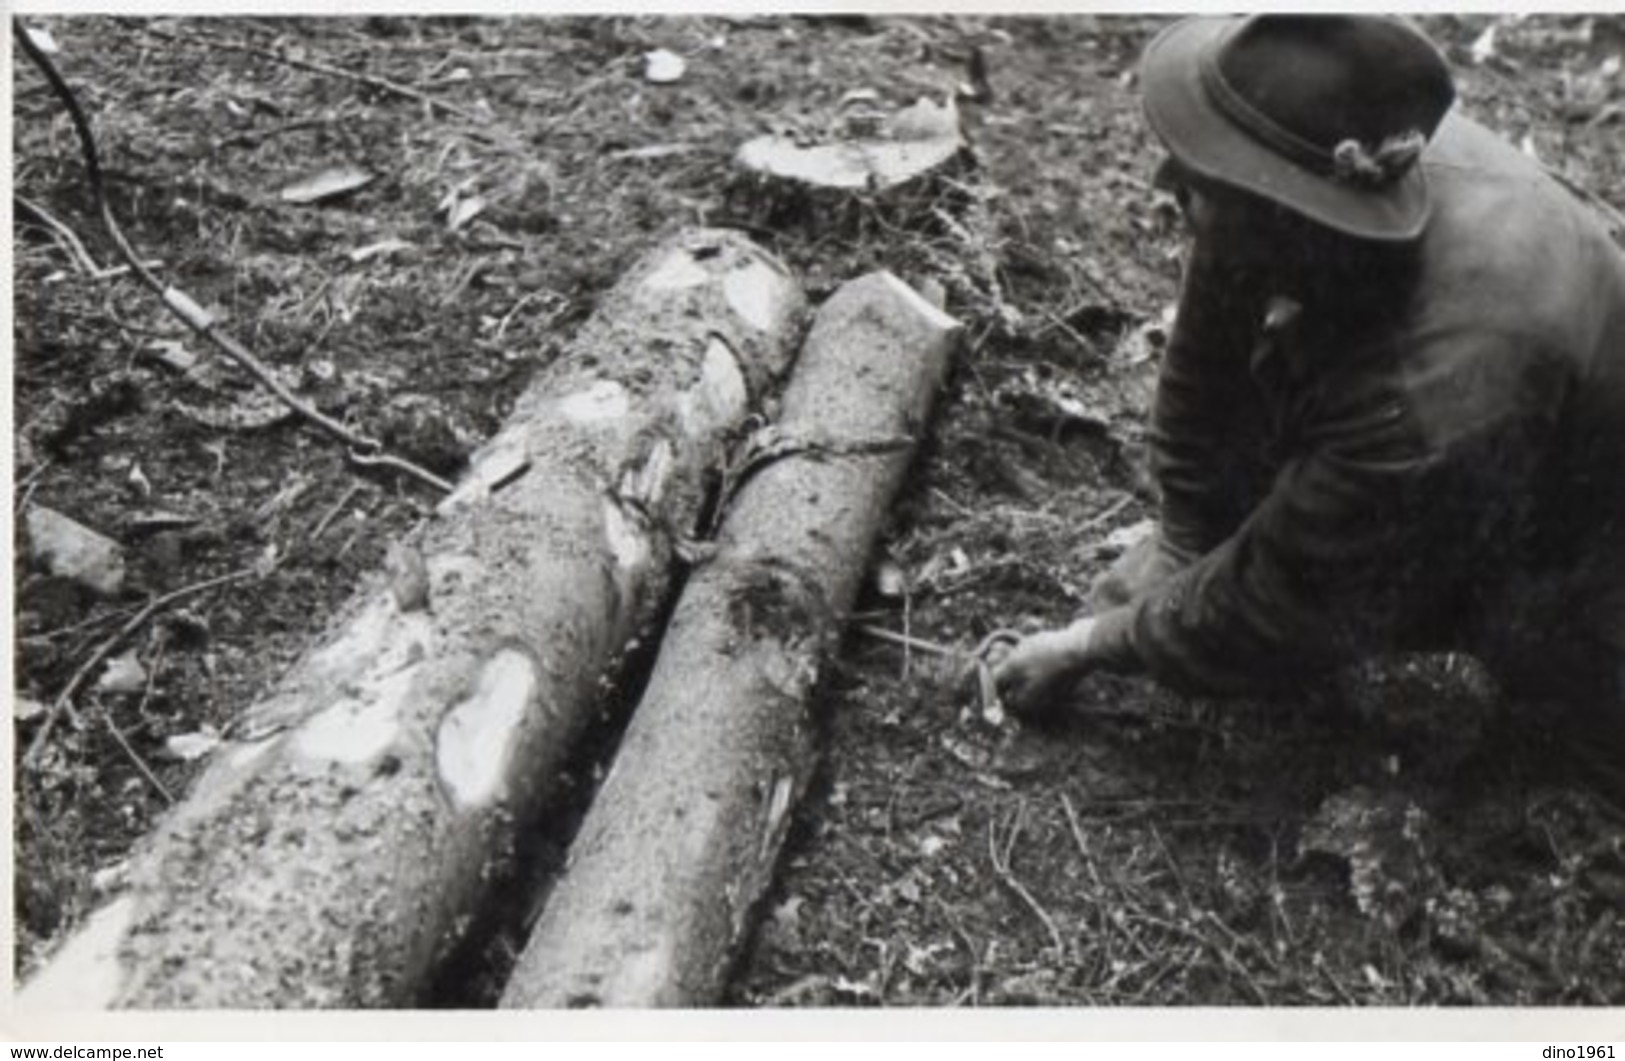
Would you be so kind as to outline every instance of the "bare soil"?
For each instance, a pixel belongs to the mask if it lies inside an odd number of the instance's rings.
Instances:
[[[1182,252],[1174,211],[1147,184],[1158,154],[1138,115],[1134,63],[1161,18],[837,18],[39,19],[96,129],[114,211],[141,254],[328,412],[449,477],[638,252],[679,225],[741,225],[796,267],[814,298],[874,266],[941,283],[969,339],[824,697],[824,761],[728,1000],[735,1005],[1622,1004],[1625,996],[1625,812],[1551,755],[1533,706],[1501,704],[1470,660],[1440,656],[1384,662],[1273,703],[1190,700],[1126,679],[1091,681],[1074,715],[1053,731],[1007,736],[970,717],[956,660],[865,634],[873,626],[963,652],[996,627],[1063,621],[1153,508],[1141,430]],[[177,324],[130,276],[90,276],[35,216],[19,207],[14,235],[14,510],[43,503],[122,542],[132,570],[123,594],[103,600],[29,562],[20,537],[14,574],[16,967],[25,976],[117,879],[118,863],[198,769],[191,755],[277,676],[437,496],[414,480],[354,466],[333,439],[287,418],[263,426],[253,385]],[[1464,108],[1617,209],[1625,205],[1625,20],[1615,17],[1437,17],[1424,22],[1456,63]],[[871,88],[887,109],[953,93],[976,46],[985,55],[993,99],[963,106],[979,164],[900,212],[860,195],[838,219],[742,194],[732,152],[764,130],[827,133],[847,92]],[[96,216],[68,117],[35,70],[15,54],[13,189],[77,233],[99,266],[117,264]],[[165,607],[128,638],[144,679],[123,691],[88,679],[32,764],[21,763],[52,702],[103,642],[156,596],[258,564],[260,575]],[[488,1005],[534,904],[517,895],[484,950],[440,990],[442,1004]],[[364,188],[320,204],[290,204],[277,193],[296,179],[342,164],[375,176]],[[611,730],[584,751],[575,778],[578,805],[614,744]],[[648,81],[644,54],[664,47],[687,60],[675,83]],[[535,875],[543,880],[569,837],[539,838]],[[180,349],[204,367],[187,375],[157,357]],[[477,195],[482,209],[454,226],[453,215]]]

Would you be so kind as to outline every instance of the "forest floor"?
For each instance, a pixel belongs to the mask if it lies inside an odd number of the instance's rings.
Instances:
[[[1176,211],[1148,185],[1158,154],[1137,110],[1136,58],[1164,19],[1129,17],[773,18],[39,19],[96,129],[112,208],[139,253],[328,413],[449,478],[635,255],[683,224],[742,225],[797,269],[814,300],[877,266],[942,284],[969,337],[823,695],[824,758],[728,1001],[735,1005],[1625,1005],[1625,812],[1553,764],[1537,734],[1511,731],[1471,660],[1426,656],[1384,663],[1273,703],[1183,699],[1137,679],[1092,680],[1064,726],[1011,742],[969,717],[953,666],[864,631],[876,627],[962,651],[996,627],[1058,623],[1078,612],[1092,579],[1145,528],[1155,500],[1144,469],[1143,425],[1183,253]],[[250,381],[179,326],[131,276],[94,272],[69,248],[71,231],[102,270],[117,263],[97,218],[69,118],[32,65],[14,53],[14,389],[15,967],[25,976],[88,910],[233,717],[284,670],[400,534],[432,509],[436,495],[414,480],[356,467],[332,438],[267,410]],[[1464,109],[1616,208],[1625,207],[1625,19],[1480,16],[1423,20],[1457,66]],[[753,212],[732,159],[740,143],[766,130],[829,131],[848,92],[870,90],[886,110],[954,93],[976,48],[985,59],[992,99],[963,107],[979,167],[953,190],[954,217],[854,207],[852,226]],[[100,595],[31,558],[23,528],[30,505],[52,508],[118,542],[128,563],[122,588]],[[502,973],[501,958],[434,1003],[487,1005]],[[238,571],[243,580],[181,596],[112,642],[151,600]],[[685,60],[676,81],[651,81],[646,55],[663,48]],[[300,181],[360,184],[298,203]],[[82,670],[70,710],[53,706]]]

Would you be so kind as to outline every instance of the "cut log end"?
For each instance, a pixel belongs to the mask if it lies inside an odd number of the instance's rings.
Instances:
[[[809,225],[823,231],[861,231],[878,215],[889,227],[930,232],[941,226],[935,211],[946,209],[950,215],[963,212],[958,193],[976,171],[976,158],[959,125],[957,112],[924,99],[872,128],[851,128],[846,136],[813,143],[783,135],[762,135],[741,145],[734,158],[737,176],[729,188],[728,212],[775,230]]]
[[[759,176],[801,184],[813,188],[881,192],[942,171],[965,150],[965,143],[957,134],[925,140],[880,140],[842,141],[804,146],[784,136],[763,136],[745,143],[738,152],[737,163],[743,170]]]

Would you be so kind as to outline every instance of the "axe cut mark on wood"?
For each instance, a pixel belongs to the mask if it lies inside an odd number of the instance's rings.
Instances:
[[[912,445],[864,446],[872,439],[920,438],[960,330],[958,323],[889,273],[874,273],[843,286],[819,311],[785,396],[779,434],[821,441],[764,468],[743,485],[723,522],[715,555],[690,577],[670,622],[649,682],[609,773],[571,847],[568,869],[554,888],[501,1002],[507,1008],[697,1006],[717,1002],[816,760],[812,715],[817,674],[856,595],[871,548],[912,455]]]
[[[697,229],[658,247],[615,285],[556,362],[540,374],[452,495],[396,549],[399,560],[358,592],[327,633],[233,728],[192,791],[131,857],[127,887],[108,901],[19,994],[20,1005],[41,1008],[283,1008],[411,1006],[419,1002],[433,968],[462,941],[463,930],[503,870],[520,829],[536,825],[545,798],[603,700],[602,678],[613,678],[629,640],[648,633],[670,585],[672,545],[702,514],[707,474],[719,464],[726,438],[788,367],[805,306],[798,286],[782,265],[737,233]]]

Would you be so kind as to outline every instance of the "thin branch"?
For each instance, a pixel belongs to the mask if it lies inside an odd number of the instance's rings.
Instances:
[[[1049,934],[1058,958],[1065,958],[1067,950],[1064,940],[1053,918],[1024,885],[1016,878],[1009,865],[1010,850],[1020,832],[1020,809],[1012,825],[1002,858],[996,840],[996,823],[990,822],[988,835],[990,861],[997,876],[1028,908],[1043,925]]]
[[[365,452],[373,446],[358,446],[352,448],[348,454],[349,461],[358,466],[372,468],[383,467],[404,473],[447,494],[451,493],[454,488],[452,483],[412,462],[396,456],[381,452],[373,453]]]
[[[308,540],[313,542],[318,541],[332,523],[342,512],[362,489],[359,484],[351,484],[341,497],[327,511],[318,521],[308,535]]]
[[[175,803],[174,797],[141,755],[136,751],[113,719],[111,712],[103,702],[100,706],[100,713],[104,724],[134,766],[170,806]],[[137,711],[137,715],[144,715],[152,699],[163,664],[165,652],[165,642],[160,641],[157,654],[149,670],[142,699]]]
[[[104,271],[87,250],[74,232],[68,226],[53,215],[42,205],[18,193],[13,192],[14,202],[22,211],[43,226],[64,249],[78,270],[93,277],[102,277]]]
[[[224,40],[169,32],[145,24],[141,29],[148,34],[170,42],[243,53],[311,72],[359,83],[419,102],[470,122],[483,123],[487,118],[414,88],[382,77],[349,70],[323,62],[293,56],[284,51]]]
[[[209,341],[271,391],[288,409],[350,446],[352,462],[400,470],[447,493],[451,484],[403,458],[383,455],[381,442],[357,433],[291,392],[260,360],[230,336],[219,330],[213,317],[181,289],[164,284],[137,256],[119,225],[106,194],[104,176],[93,132],[79,101],[50,58],[37,47],[19,20],[13,17],[13,33],[23,50],[41,71],[68,110],[80,143],[87,177],[104,226],[119,253],[140,281],[157,295],[169,311],[196,334]],[[357,452],[378,455],[365,461],[356,459]]]
[[[252,148],[277,137],[312,128],[317,128],[334,123],[338,119],[329,113],[318,117],[293,120],[265,130],[249,130],[226,136],[215,142],[215,148],[242,147]]]
[[[169,805],[173,805],[175,800],[173,795],[130,744],[124,734],[114,721],[110,712],[103,706],[100,711],[103,723],[130,761],[149,783]]]
[[[28,767],[37,765],[51,733],[61,716],[65,714],[78,720],[71,702],[81,686],[102,662],[159,611],[178,600],[256,575],[256,569],[248,568],[186,586],[152,600],[118,630],[103,641],[85,662],[79,667],[53,703],[25,755],[24,762]]]

